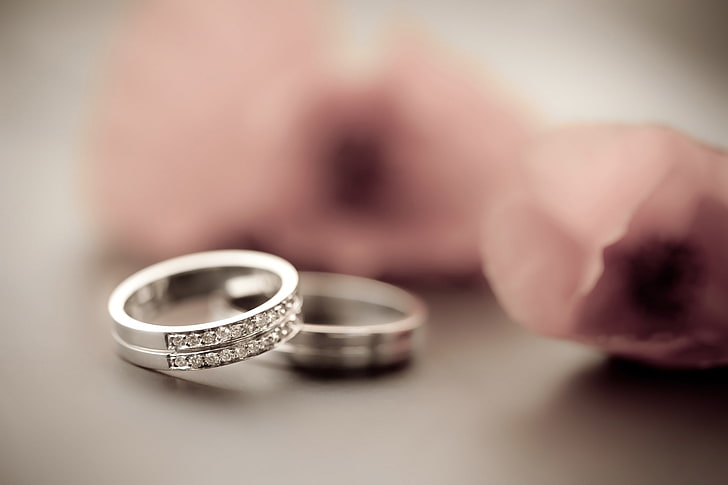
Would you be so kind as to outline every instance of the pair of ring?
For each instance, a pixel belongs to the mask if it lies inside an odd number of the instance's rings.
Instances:
[[[324,273],[300,273],[284,259],[265,253],[242,250],[225,250],[193,254],[172,259],[153,265],[134,274],[121,283],[111,294],[108,309],[115,323],[113,333],[120,355],[131,363],[154,370],[182,372],[214,368],[235,364],[269,353],[280,355],[296,367],[313,370],[355,370],[392,366],[408,362],[415,350],[426,315],[425,306],[419,298],[395,286],[365,278]],[[185,309],[189,314],[195,302],[206,312],[201,321],[180,323],[175,314]]]

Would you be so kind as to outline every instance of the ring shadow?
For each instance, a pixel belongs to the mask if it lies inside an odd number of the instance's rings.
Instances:
[[[328,386],[350,386],[365,385],[372,382],[400,378],[407,374],[411,367],[409,361],[387,366],[348,370],[330,368],[312,369],[294,366],[279,362],[257,361],[253,360],[232,366],[201,371],[157,371],[143,368],[118,359],[118,375],[123,379],[133,381],[133,385],[146,387],[156,392],[180,394],[203,400],[232,401],[269,399],[273,395],[284,395],[294,388],[311,383]]]

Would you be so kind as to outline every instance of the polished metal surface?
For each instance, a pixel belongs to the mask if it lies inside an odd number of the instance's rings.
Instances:
[[[282,345],[295,335],[300,328],[299,315],[301,302],[296,293],[298,286],[298,273],[291,264],[279,257],[261,252],[241,250],[219,250],[185,255],[158,263],[138,271],[121,282],[109,297],[108,310],[114,322],[113,334],[120,356],[136,365],[158,370],[194,370],[237,363],[250,357],[259,355]],[[160,315],[195,298],[212,302],[216,293],[224,292],[229,279],[236,279],[239,297],[254,301],[254,305],[221,319],[181,324],[177,321],[167,325],[157,323]]]
[[[425,303],[413,294],[393,285],[365,278],[329,273],[301,272],[300,277],[300,294],[303,300],[303,325],[296,337],[276,349],[276,353],[285,355],[288,362],[299,368],[309,370],[334,371],[374,370],[407,364],[421,345],[427,312]],[[234,279],[229,282],[227,289],[234,302],[240,294],[238,281]]]

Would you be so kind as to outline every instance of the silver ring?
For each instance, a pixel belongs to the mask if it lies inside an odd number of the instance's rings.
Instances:
[[[121,356],[132,363],[152,369],[182,371],[219,367],[239,362],[264,353],[286,343],[300,330],[301,299],[298,295],[298,273],[292,265],[281,258],[261,252],[237,250],[226,250],[192,254],[164,261],[137,272],[121,283],[110,296],[108,310],[115,323],[113,333]],[[159,322],[165,314],[195,299],[205,299],[208,304],[214,303],[216,294],[224,293],[226,283],[234,277],[242,297],[247,300],[249,306],[224,318],[198,323],[166,325]]]
[[[420,298],[398,287],[372,279],[338,274],[307,272],[301,272],[299,291],[303,301],[303,325],[296,337],[269,354],[271,358],[276,354],[297,368],[319,371],[355,371],[395,366],[409,362],[419,347],[427,314],[426,306]],[[237,279],[230,279],[227,290],[235,307],[239,293]]]

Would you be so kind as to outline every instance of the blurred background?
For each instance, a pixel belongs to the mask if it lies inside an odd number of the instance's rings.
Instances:
[[[6,0],[0,4],[0,153],[4,233],[0,245],[3,254],[0,422],[0,483],[183,483],[255,480],[260,483],[558,483],[723,484],[727,482],[728,386],[725,372],[666,374],[610,363],[589,350],[533,336],[509,323],[484,285],[417,288],[432,308],[429,339],[419,362],[404,372],[372,379],[320,380],[289,374],[270,379],[251,376],[236,389],[212,389],[180,382],[125,364],[113,354],[105,305],[109,289],[142,262],[107,251],[88,184],[88,146],[99,101],[123,22],[138,5],[133,2],[55,2]],[[714,145],[728,147],[728,5],[718,0],[492,1],[331,2],[326,18],[336,30],[337,52],[365,60],[383,36],[404,24],[413,25],[499,81],[546,124],[580,121],[654,122],[672,125]]]

